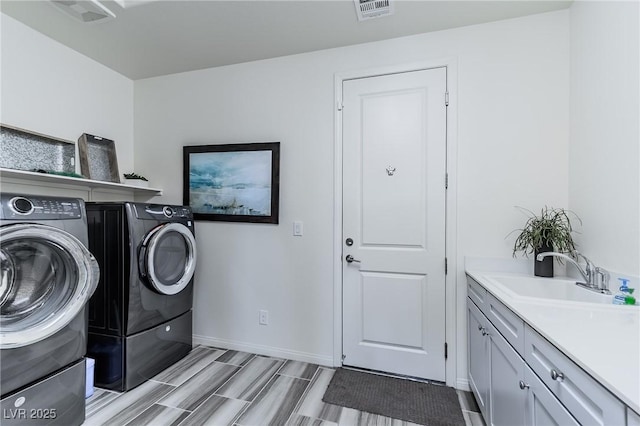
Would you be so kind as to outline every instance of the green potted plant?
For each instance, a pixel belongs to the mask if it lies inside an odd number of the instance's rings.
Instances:
[[[545,206],[538,215],[527,209],[521,208],[529,217],[522,229],[517,229],[512,232],[520,231],[513,248],[513,257],[518,252],[522,252],[527,256],[532,253],[534,254],[534,275],[544,277],[554,277],[553,257],[549,256],[540,261],[535,258],[539,253],[551,251],[571,253],[577,248],[572,236],[573,228],[570,216],[582,224],[581,220],[574,212],[560,208],[554,208]]]
[[[122,176],[124,176],[124,183],[128,185],[136,186],[141,187],[148,187],[148,179],[143,176],[139,175],[135,173],[126,173]]]

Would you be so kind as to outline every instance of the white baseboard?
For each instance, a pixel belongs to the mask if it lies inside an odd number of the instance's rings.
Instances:
[[[456,382],[455,383],[455,388],[459,390],[467,391],[471,391],[470,385],[468,379],[461,378],[457,378]]]
[[[330,355],[323,356],[315,354],[289,350],[275,347],[259,345],[243,342],[214,338],[206,336],[193,335],[193,345],[202,345],[215,347],[223,349],[234,350],[291,360],[333,367],[333,357]]]
[[[323,356],[315,354],[284,349],[270,346],[258,345],[249,343],[197,335],[193,335],[193,344],[209,346],[223,349],[234,350],[285,359],[316,364],[323,366],[336,367],[333,363],[333,357],[330,355]],[[471,390],[468,379],[464,378],[456,378],[454,387],[459,390],[467,391]]]

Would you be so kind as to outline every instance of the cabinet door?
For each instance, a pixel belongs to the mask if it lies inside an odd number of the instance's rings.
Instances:
[[[468,352],[469,380],[471,389],[475,397],[481,412],[485,419],[488,419],[487,407],[488,409],[489,383],[488,338],[486,328],[487,320],[477,307],[472,300],[467,298],[468,324]]]
[[[529,367],[525,365],[524,383],[528,388],[525,414],[527,426],[578,426],[579,424]]]
[[[494,426],[513,426],[524,425],[525,418],[524,414],[527,394],[526,389],[520,389],[520,382],[524,376],[524,361],[495,328],[489,322],[488,327],[490,338],[490,390],[489,394],[490,410],[490,424]]]

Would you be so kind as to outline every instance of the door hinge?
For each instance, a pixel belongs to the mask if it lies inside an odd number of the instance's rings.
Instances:
[[[447,92],[449,91],[445,92],[445,106],[449,106],[449,92]]]
[[[447,275],[448,271],[448,259],[445,257],[444,263],[445,275]]]
[[[338,111],[342,111],[344,107],[343,103],[339,102],[337,102],[337,109]]]
[[[445,176],[445,189],[448,189],[448,173],[446,173]]]
[[[342,354],[342,361],[344,361],[346,357],[346,355],[344,354]]]
[[[448,357],[448,345],[445,341],[444,346],[444,356],[446,360]]]

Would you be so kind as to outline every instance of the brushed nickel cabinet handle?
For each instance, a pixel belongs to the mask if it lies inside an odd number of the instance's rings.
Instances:
[[[564,374],[555,370],[556,369],[552,369],[551,372],[551,377],[553,380],[562,382],[565,378]]]

